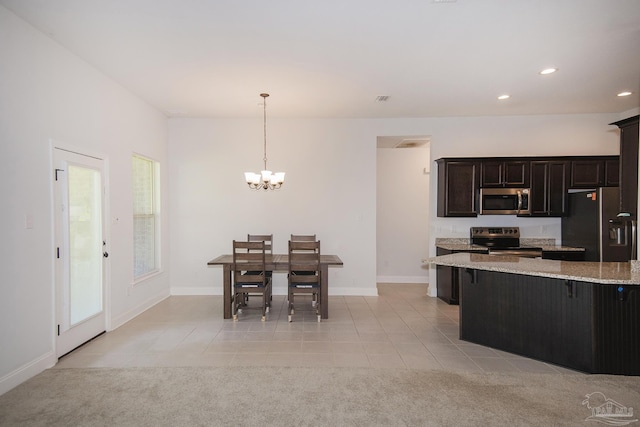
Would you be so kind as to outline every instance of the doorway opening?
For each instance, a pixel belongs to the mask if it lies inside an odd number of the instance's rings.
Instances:
[[[428,283],[428,273],[421,261],[428,256],[429,228],[430,145],[430,137],[426,135],[412,136],[381,136],[377,137],[376,233],[377,283]]]

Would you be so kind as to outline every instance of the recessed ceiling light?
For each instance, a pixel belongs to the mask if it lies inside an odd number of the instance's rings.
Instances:
[[[624,97],[629,96],[633,93],[629,91],[624,91],[617,94],[618,97]]]
[[[498,96],[498,99],[501,100],[505,100],[510,98],[510,95],[506,94],[505,94]]]
[[[559,70],[556,68],[547,68],[545,69],[541,70],[539,74],[544,75],[555,73],[555,72]]]

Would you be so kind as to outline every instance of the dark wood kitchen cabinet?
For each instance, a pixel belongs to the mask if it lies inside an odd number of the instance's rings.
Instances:
[[[634,116],[611,124],[619,127],[620,131],[620,169],[619,173],[620,179],[620,212],[630,213],[633,218],[637,218],[638,186],[638,162],[639,140],[639,116]]]
[[[613,186],[619,186],[619,173],[620,163],[619,156],[614,156],[614,158],[609,159],[605,158],[605,181],[604,186],[608,187]]]
[[[567,211],[567,197],[568,191],[570,162],[567,160],[537,160],[531,161],[531,173],[530,216],[542,216],[557,217],[566,215]]]
[[[530,163],[528,160],[508,159],[483,159],[481,163],[481,188],[498,187],[521,188],[527,188],[529,185],[529,167]]]
[[[437,215],[440,217],[476,217],[478,213],[477,200],[479,192],[479,173],[480,165],[479,161],[472,159],[438,159],[438,183],[437,206]]]
[[[571,160],[570,188],[578,189],[582,188],[587,189],[606,186],[618,186],[619,178],[619,156],[605,156],[601,157],[594,157],[576,158]]]
[[[460,269],[456,267],[437,265],[436,268],[436,283],[437,297],[442,300],[451,305],[459,305],[459,292],[461,276],[460,275]],[[440,247],[436,247],[436,252],[437,256],[453,254],[454,253],[477,253],[488,254],[488,249],[468,250],[457,250],[447,249]]]
[[[442,300],[451,305],[459,305],[459,269],[454,267],[438,265],[436,268],[436,281],[437,297]],[[436,248],[436,256],[452,254],[454,251],[441,248]]]

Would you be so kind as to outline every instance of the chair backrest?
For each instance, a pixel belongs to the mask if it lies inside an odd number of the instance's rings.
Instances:
[[[312,241],[316,241],[316,236],[315,234],[311,235],[297,235],[291,234],[290,240],[293,241],[307,241],[305,242]]]
[[[263,241],[265,244],[265,249],[267,253],[271,254],[273,253],[272,249],[273,243],[273,234],[259,234],[261,235],[255,234],[248,234],[247,237],[247,241],[250,242],[254,242]]]
[[[289,241],[289,283],[304,284],[319,284],[320,268],[320,241]]]
[[[233,240],[233,264],[232,269],[235,283],[261,283],[264,285],[266,282],[265,265],[266,259],[265,241],[247,242]]]

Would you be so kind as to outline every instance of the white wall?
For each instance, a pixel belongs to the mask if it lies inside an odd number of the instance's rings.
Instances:
[[[111,309],[107,314],[111,327],[116,326],[169,293],[168,271],[134,288],[130,287],[132,266],[131,157],[133,151],[153,157],[166,166],[166,118],[117,84],[0,6],[0,169],[4,173],[0,184],[3,208],[0,214],[2,242],[0,246],[1,279],[0,294],[0,394],[55,363],[54,335],[55,327],[54,305],[52,212],[51,197],[52,176],[50,140],[106,157],[108,167],[106,175],[111,193],[107,202],[111,216],[120,218],[116,226],[107,218],[109,251],[107,267],[111,281],[108,294]],[[164,208],[163,233],[168,237],[168,184],[165,177],[162,183]],[[33,216],[33,229],[25,229],[25,215]],[[164,244],[163,261],[168,266],[168,245]]]
[[[428,270],[421,261],[429,251],[428,243],[429,217],[429,194],[430,166],[429,149],[428,145],[423,147],[409,148],[377,148],[377,226],[376,230],[377,264],[377,281],[381,283],[428,283]]]
[[[286,252],[290,234],[316,234],[320,240],[322,253],[340,255],[345,268],[331,268],[329,272],[330,294],[376,295],[375,266],[375,176],[376,136],[368,131],[361,121],[343,120],[303,120],[269,119],[268,136],[268,165],[271,170],[286,172],[286,184],[278,191],[250,190],[245,183],[243,172],[262,170],[262,117],[257,113],[257,118],[241,120],[170,119],[170,130],[172,243],[171,272],[172,294],[222,294],[222,272],[220,267],[207,267],[206,262],[218,255],[230,252],[232,239],[246,239],[246,234],[274,234],[274,252]],[[274,293],[284,293],[286,282],[285,274],[274,274]]]
[[[229,252],[231,240],[244,238],[247,233],[274,233],[276,251],[284,251],[290,233],[316,233],[323,242],[323,252],[339,254],[345,264],[343,268],[330,270],[330,294],[375,294],[376,270],[376,187],[368,184],[376,181],[376,137],[382,135],[431,135],[431,169],[435,177],[434,160],[441,157],[464,156],[613,155],[619,152],[618,129],[607,124],[620,118],[617,114],[584,115],[394,119],[269,119],[268,144],[269,168],[288,173],[282,190],[267,193],[247,190],[241,172],[262,168],[262,121],[229,119],[170,119],[169,124],[169,151],[171,160],[172,224],[171,291],[175,294],[220,294],[222,290],[222,275],[219,267],[206,267],[206,262],[220,254]],[[560,220],[556,218],[522,218],[499,216],[484,216],[477,218],[437,218],[436,213],[437,179],[430,179],[428,249],[423,258],[435,255],[435,237],[467,237],[471,225],[519,225],[524,237],[560,238]],[[284,278],[276,276],[276,292],[283,292]]]

